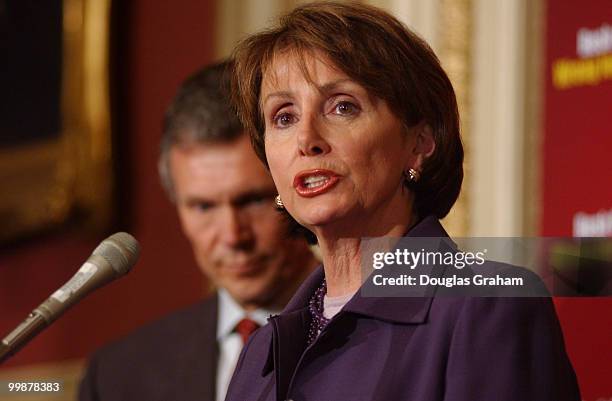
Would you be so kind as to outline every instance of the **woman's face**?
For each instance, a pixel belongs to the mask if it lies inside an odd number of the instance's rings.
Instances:
[[[415,151],[417,141],[415,133],[419,126],[409,129],[393,114],[385,101],[372,96],[359,84],[351,79],[319,53],[314,53],[305,61],[309,79],[304,76],[295,56],[288,53],[277,56],[263,78],[260,101],[265,120],[265,150],[271,173],[286,209],[299,222],[317,233],[317,229],[332,224],[343,224],[361,228],[361,232],[372,233],[387,220],[410,214],[411,194],[403,186],[403,171],[415,166],[421,162]]]

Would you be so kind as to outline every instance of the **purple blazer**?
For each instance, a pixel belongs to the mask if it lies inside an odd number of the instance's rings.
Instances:
[[[550,298],[470,298],[466,297],[378,298],[363,298],[356,294],[334,318],[311,346],[306,346],[310,318],[308,300],[323,280],[323,271],[321,267],[307,279],[281,314],[270,318],[269,323],[254,334],[242,352],[225,401],[405,401],[551,401],[580,400],[576,377],[565,350],[561,330]],[[448,236],[436,218],[428,216],[410,231],[409,236]]]

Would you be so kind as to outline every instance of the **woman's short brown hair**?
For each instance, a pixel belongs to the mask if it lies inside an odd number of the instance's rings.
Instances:
[[[341,70],[375,96],[386,101],[394,114],[409,128],[424,120],[432,128],[436,145],[435,151],[424,164],[419,182],[409,187],[415,192],[416,211],[421,217],[431,214],[443,218],[458,198],[463,177],[463,148],[461,143],[459,118],[455,94],[450,81],[430,47],[420,38],[391,15],[375,7],[354,3],[317,2],[300,6],[281,18],[277,26],[246,38],[235,48],[231,99],[236,110],[250,136],[257,154],[267,166],[264,146],[265,122],[260,106],[260,93],[263,76],[272,63],[275,55],[289,50],[303,58],[315,51],[322,53]]]

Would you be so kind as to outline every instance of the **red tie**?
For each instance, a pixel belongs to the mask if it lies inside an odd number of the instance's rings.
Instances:
[[[243,341],[243,344],[245,344],[251,334],[260,327],[258,323],[248,318],[244,318],[237,324],[235,330],[241,337]]]

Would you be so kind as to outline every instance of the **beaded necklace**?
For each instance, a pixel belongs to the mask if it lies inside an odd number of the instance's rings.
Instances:
[[[309,301],[309,311],[311,315],[311,321],[308,334],[308,345],[312,344],[317,338],[321,331],[326,327],[330,320],[323,315],[324,305],[324,297],[327,291],[326,281],[324,278],[321,285],[317,289]]]

